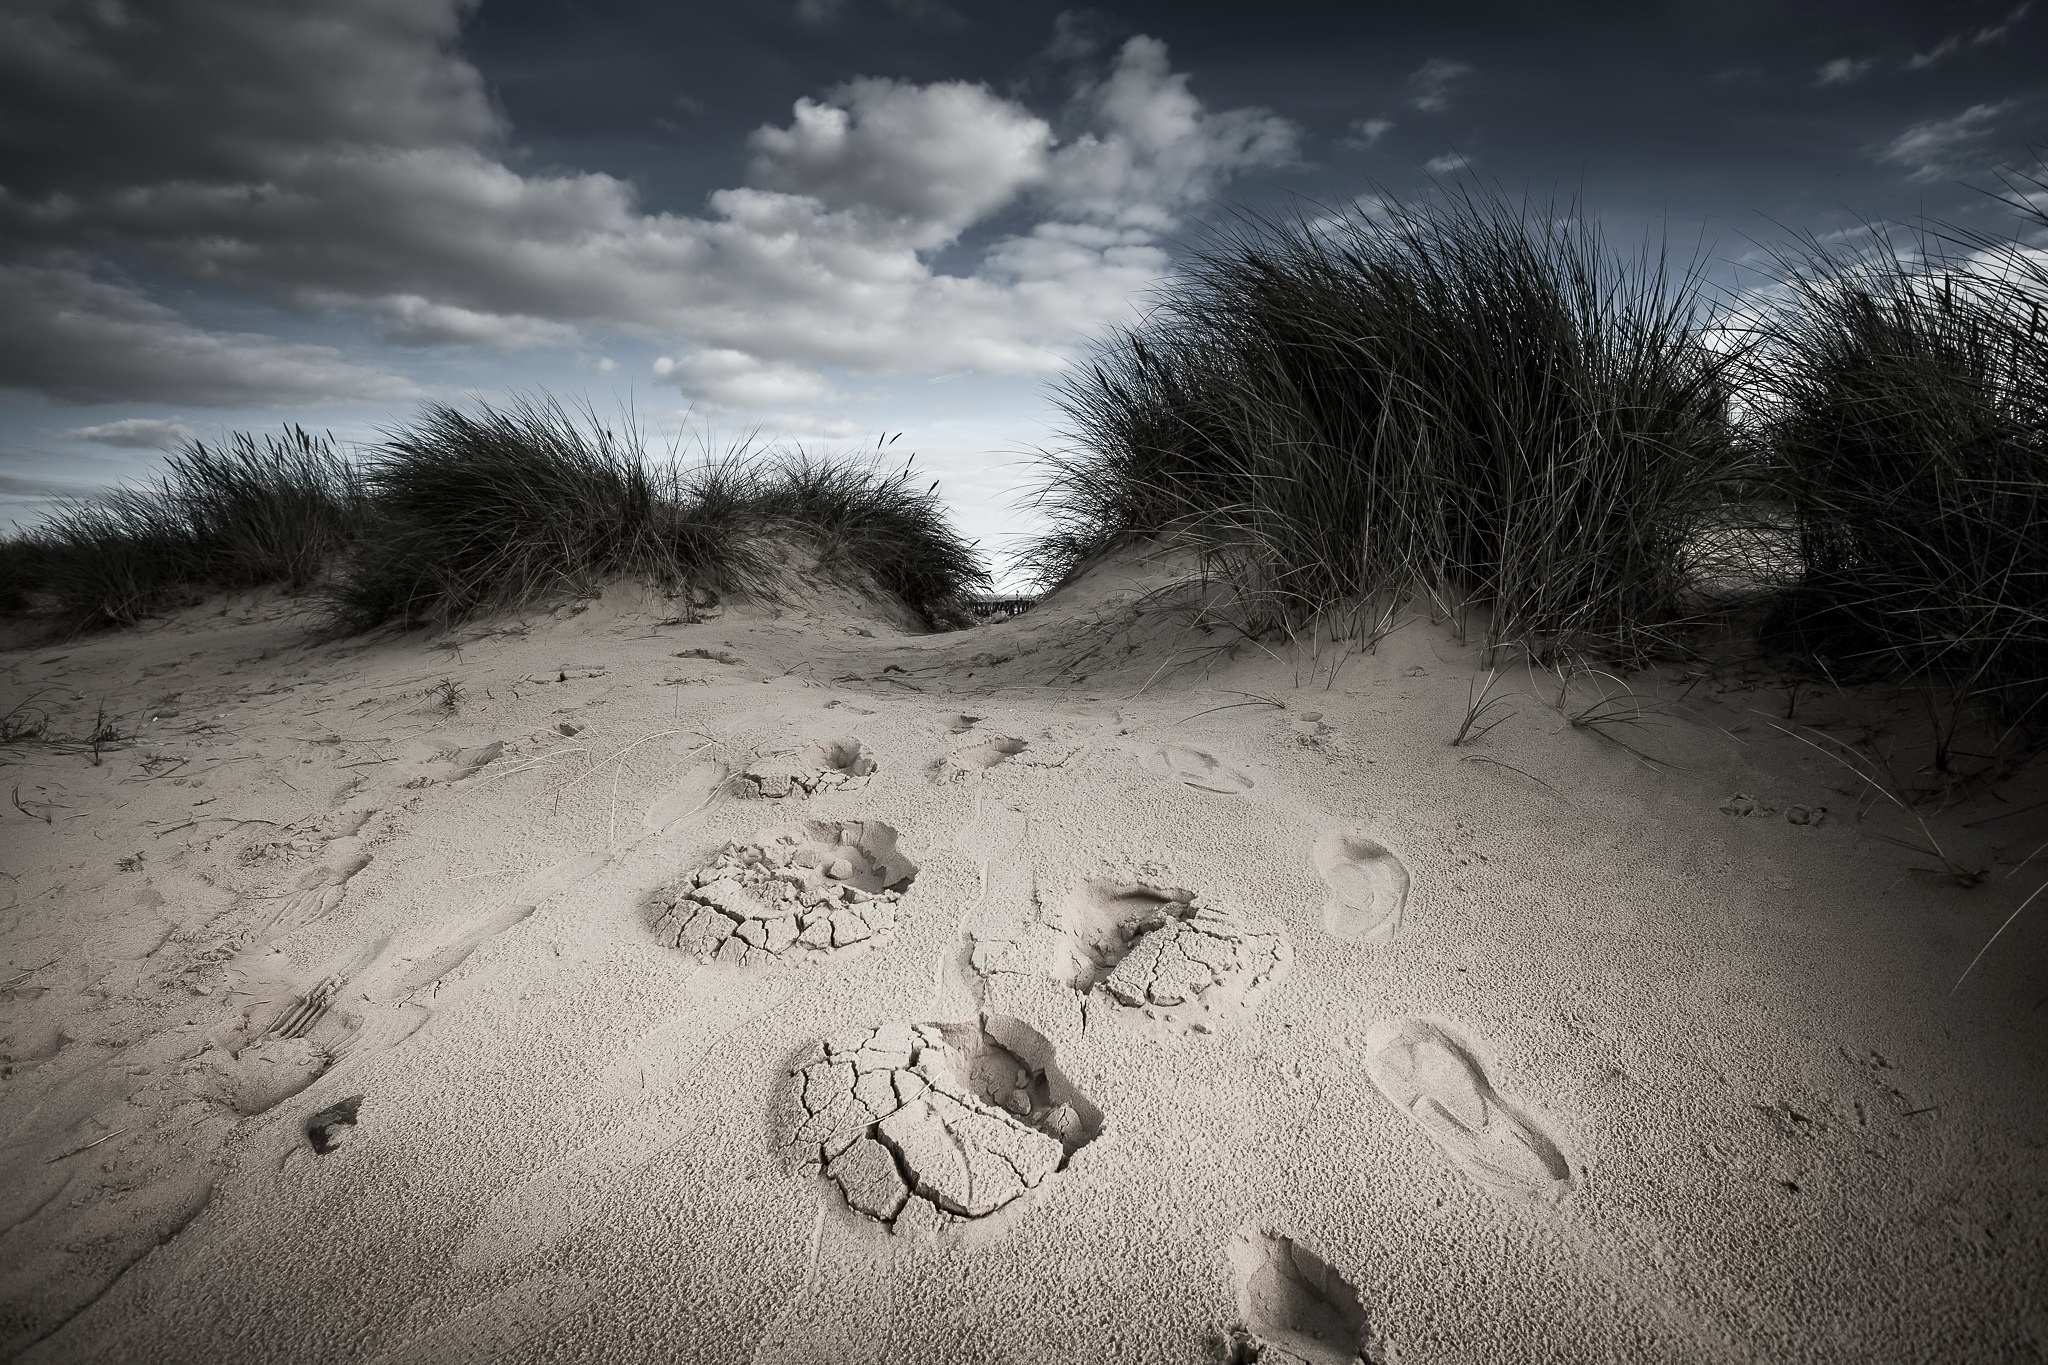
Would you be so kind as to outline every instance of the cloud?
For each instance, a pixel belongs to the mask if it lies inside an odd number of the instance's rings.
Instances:
[[[1948,118],[1932,119],[1914,125],[1877,151],[1877,159],[1909,168],[1912,181],[1938,180],[1954,173],[1957,158],[1989,133],[1997,119],[2017,105],[2015,100],[1994,104],[1978,104]]]
[[[2026,18],[2033,7],[2033,0],[2023,0],[1996,23],[1958,31],[1947,35],[1927,51],[1914,53],[1898,64],[1898,69],[1911,71],[1926,69],[1959,54],[2002,41],[2014,27]],[[1815,85],[1821,87],[1851,84],[1869,75],[1879,64],[1878,58],[1839,57],[1821,64],[1815,71]]]
[[[878,78],[848,82],[822,101],[798,100],[790,127],[762,127],[751,136],[750,182],[761,187],[810,197],[829,209],[874,212],[894,217],[910,227],[913,237],[934,245],[951,240],[960,230],[1010,203],[1023,189],[1044,179],[1050,152],[1050,125],[981,86],[957,81],[918,86]]]
[[[379,322],[383,339],[405,345],[474,345],[497,351],[517,350],[542,345],[563,345],[573,343],[579,335],[575,326],[531,316],[488,312],[434,302],[417,294],[395,294],[368,301],[364,309]],[[336,296],[332,301],[346,306],[350,301],[344,296]]]
[[[76,265],[57,263],[0,264],[0,388],[32,392],[72,402],[154,401],[216,406],[269,406],[332,400],[410,398],[418,391],[404,379],[351,362],[332,347],[286,343],[255,333],[209,333],[193,327],[129,286],[96,278]]]
[[[1841,57],[1825,62],[1816,69],[1815,84],[1820,87],[1850,84],[1862,79],[1876,64],[1876,59]]]
[[[105,5],[0,14],[0,125],[59,128],[0,189],[0,245],[19,262],[61,246],[290,306],[354,313],[400,343],[513,349],[623,334],[663,345],[676,382],[727,395],[823,391],[797,373],[972,367],[981,373],[1044,374],[1166,271],[1159,237],[1236,175],[1294,162],[1300,130],[1266,109],[1208,109],[1151,37],[1126,40],[1052,120],[978,84],[859,79],[797,102],[790,119],[752,134],[745,183],[712,193],[702,213],[647,212],[631,183],[603,173],[522,171],[506,161],[510,129],[456,45],[469,0],[335,0],[302,10],[265,0],[160,0],[149,21],[116,22]],[[0,383],[68,398],[277,402],[304,395],[390,396],[403,385],[328,350],[199,332],[130,289],[80,312],[107,350],[97,366],[81,342],[61,366],[30,353],[27,324],[0,323],[21,342],[0,352]],[[963,236],[1002,214],[1022,225],[959,254]],[[721,369],[720,352],[752,358],[752,369]],[[148,347],[114,334],[153,329]],[[91,294],[82,265],[66,287]]]
[[[1451,175],[1469,166],[1472,161],[1464,153],[1450,152],[1432,158],[1424,163],[1424,169],[1436,176],[1446,176]]]
[[[160,449],[184,444],[197,438],[195,431],[180,420],[135,418],[98,425],[72,429],[64,434],[70,439],[123,448]]]
[[[1903,65],[1910,70],[1925,69],[1961,52],[2002,41],[2013,27],[2025,19],[2032,8],[2032,0],[2023,0],[1996,23],[1950,34],[1924,53],[1914,53]]]
[[[1465,62],[1442,58],[1432,58],[1409,76],[1408,81],[1416,92],[1409,101],[1412,107],[1424,112],[1437,113],[1448,109],[1453,88],[1475,72],[1475,68]]]
[[[802,407],[830,402],[839,396],[830,383],[820,376],[799,366],[766,362],[743,351],[728,349],[702,350],[679,358],[662,356],[652,364],[656,377],[672,381],[688,397],[716,410],[750,410],[783,406]]]
[[[1048,192],[1057,215],[1167,231],[1182,212],[1211,196],[1223,181],[1249,169],[1286,167],[1296,161],[1300,130],[1289,121],[1259,107],[1210,113],[1188,89],[1188,76],[1171,71],[1165,43],[1140,34],[1124,42],[1110,75],[1077,94],[1077,113],[1094,120],[1099,131],[1084,132],[1053,152],[1047,170]]]
[[[1396,126],[1392,120],[1384,118],[1353,120],[1349,127],[1349,135],[1342,139],[1341,145],[1350,150],[1364,150],[1373,147]]]

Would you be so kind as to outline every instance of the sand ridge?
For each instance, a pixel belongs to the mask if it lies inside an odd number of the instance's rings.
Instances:
[[[1662,769],[1526,710],[1470,752],[1449,748],[1473,659],[1444,631],[1412,626],[1330,679],[1264,654],[1171,669],[1154,626],[1120,627],[1112,603],[1150,571],[1131,566],[1026,616],[958,636],[907,636],[839,601],[674,625],[627,593],[464,633],[438,654],[417,638],[314,646],[271,598],[65,647],[17,652],[9,686],[104,690],[141,733],[95,768],[79,755],[21,754],[23,801],[6,833],[4,1170],[0,1334],[28,1360],[1389,1360],[2016,1360],[2045,1351],[2042,1040],[2024,1012],[2042,988],[2026,926],[1960,1004],[1944,993],[1998,908],[1922,877],[1857,833],[1826,768],[1692,724]],[[1760,806],[1831,809],[1823,822],[1723,813],[1734,791]]]

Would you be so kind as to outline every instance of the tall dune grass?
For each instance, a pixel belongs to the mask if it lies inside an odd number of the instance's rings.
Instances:
[[[1979,702],[2009,721],[2024,720],[2048,689],[2048,274],[2022,252],[1990,250],[1962,256],[1902,252],[1887,244],[1858,255],[1811,246],[1785,263],[1786,298],[1763,321],[1764,344],[1752,357],[1751,387],[1777,479],[1794,509],[1804,576],[1776,611],[1770,634],[1844,671],[1887,676],[1930,688],[1952,720]],[[1935,759],[1945,769],[1952,758],[1943,742]]]
[[[74,629],[129,625],[209,591],[277,585],[293,592],[319,591],[330,628],[345,633],[385,626],[445,625],[481,611],[522,606],[619,578],[638,579],[666,592],[784,598],[803,581],[835,583],[861,593],[892,595],[934,626],[965,623],[965,599],[989,582],[980,555],[951,528],[935,484],[920,488],[909,466],[741,447],[693,466],[649,458],[637,436],[541,397],[468,410],[433,403],[357,461],[297,427],[263,438],[238,433],[222,446],[192,442],[169,457],[166,472],[150,484],[64,505],[41,525],[0,544],[0,569],[9,576],[0,608],[19,611],[41,599]]]
[[[517,606],[614,578],[637,578],[673,594],[694,591],[776,598],[795,575],[819,578],[861,591],[893,593],[932,624],[952,622],[965,596],[988,581],[977,552],[951,528],[935,487],[918,490],[907,467],[890,472],[872,463],[741,449],[694,468],[649,460],[636,434],[615,432],[587,414],[580,419],[549,399],[465,411],[436,403],[386,438],[363,469],[372,512],[367,530],[329,592],[338,629],[446,623],[483,610]]]
[[[1641,655],[1670,648],[1686,618],[1687,548],[1749,461],[1729,416],[1730,355],[1705,347],[1698,272],[1671,272],[1660,257],[1618,255],[1580,218],[1464,191],[1428,201],[1315,219],[1250,219],[1204,243],[1142,324],[1113,336],[1056,394],[1074,442],[1048,456],[1040,501],[1055,525],[1030,556],[1042,578],[1057,583],[1102,549],[1136,535],[1195,551],[1252,631],[1304,630],[1389,595],[1419,590],[1445,608],[1485,603],[1493,640]]]
[[[296,591],[311,585],[325,563],[354,537],[363,515],[363,494],[354,469],[328,439],[294,426],[262,439],[239,432],[222,445],[191,441],[169,456],[165,473],[148,484],[66,504],[13,545],[9,554],[77,625],[130,625],[199,591],[281,584]]]

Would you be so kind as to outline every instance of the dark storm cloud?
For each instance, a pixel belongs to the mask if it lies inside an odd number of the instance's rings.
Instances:
[[[1241,170],[1291,161],[1295,129],[1259,108],[1208,110],[1156,40],[1134,35],[1076,83],[1060,107],[1063,129],[977,81],[857,77],[788,99],[783,120],[751,130],[743,184],[710,188],[708,213],[647,212],[632,182],[598,170],[529,168],[508,143],[510,127],[456,41],[470,5],[460,0],[175,0],[147,11],[47,1],[8,19],[1,126],[20,130],[52,121],[78,130],[47,146],[17,137],[18,165],[0,190],[0,226],[12,245],[17,334],[55,329],[123,352],[88,369],[70,347],[10,347],[5,383],[71,400],[179,396],[197,404],[302,397],[321,379],[332,396],[392,391],[304,348],[270,347],[263,364],[247,363],[248,337],[201,338],[146,301],[51,262],[50,253],[87,251],[303,307],[366,315],[395,343],[528,347],[617,330],[684,343],[664,369],[714,404],[741,394],[826,392],[806,365],[884,368],[941,361],[1001,372],[1038,371],[1165,267],[1154,238]],[[999,211],[1025,215],[967,274],[935,274],[929,258]],[[894,7],[923,24],[943,17],[929,5]]]
[[[1283,186],[1328,204],[1474,166],[1511,183],[1587,183],[1606,203],[1646,214],[1796,221],[1849,204],[1883,215],[2008,160],[2040,125],[2038,22],[2026,6],[1776,5],[1457,8],[1143,2],[1084,11],[1026,0],[996,8],[926,0],[768,0],[753,6],[677,6],[665,0],[174,0],[16,0],[0,21],[0,384],[67,400],[250,404],[405,393],[403,350],[361,355],[200,328],[122,280],[171,276],[220,295],[370,326],[395,346],[518,349],[628,334],[667,352],[657,373],[710,405],[829,404],[836,391],[823,369],[1046,373],[1162,274],[1176,238],[1219,197],[1270,207]]]
[[[96,278],[77,266],[60,263],[0,264],[0,387],[82,403],[142,400],[224,406],[352,398],[395,400],[416,394],[407,380],[353,362],[328,346],[283,343],[264,335],[208,332],[191,326],[126,284]]]

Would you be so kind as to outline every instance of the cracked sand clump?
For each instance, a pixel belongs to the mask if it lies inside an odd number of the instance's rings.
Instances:
[[[1040,1186],[1102,1129],[1102,1115],[1053,1066],[1051,1043],[1018,1021],[989,1014],[976,1024],[895,1023],[834,1038],[814,1047],[792,1067],[791,1091],[801,1118],[789,1141],[804,1162],[835,1180],[851,1208],[902,1230],[936,1230],[949,1222],[986,1217]]]
[[[761,831],[751,842],[729,842],[711,864],[679,879],[652,898],[653,931],[660,942],[705,960],[744,966],[785,958],[821,958],[861,945],[876,945],[894,935],[900,899],[919,870],[896,850],[896,830],[878,821],[806,821]]]
[[[793,752],[763,756],[747,769],[731,778],[731,791],[745,798],[783,799],[794,795],[811,796],[855,784],[861,784],[879,769],[876,761],[858,740],[849,738],[810,743]]]
[[[1292,960],[1291,946],[1278,924],[1253,925],[1231,910],[1207,905],[1191,891],[1094,878],[1078,887],[1070,897],[1065,920],[1069,946],[1068,985],[1085,994],[1099,991],[1120,1005],[1177,1029],[1208,1033],[1249,1013]]]

